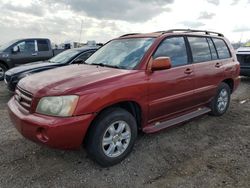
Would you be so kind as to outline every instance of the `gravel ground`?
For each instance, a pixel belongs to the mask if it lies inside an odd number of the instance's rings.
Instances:
[[[102,168],[93,162],[88,158],[84,149],[77,151],[61,151],[48,148],[44,146],[37,145],[23,138],[15,129],[9,119],[7,113],[6,104],[11,96],[6,90],[3,82],[0,82],[0,187],[73,187],[184,187],[182,188],[195,187],[199,188],[208,187],[242,187],[246,188],[250,186],[250,91],[250,79],[243,78],[240,86],[236,93],[232,96],[232,101],[230,109],[224,116],[217,118],[206,115],[175,128],[151,135],[140,134],[132,153],[125,161],[113,167],[107,168]]]

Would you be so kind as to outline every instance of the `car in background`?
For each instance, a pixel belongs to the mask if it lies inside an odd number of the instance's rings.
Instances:
[[[72,65],[36,74],[23,78],[18,84],[14,96],[8,103],[8,107],[10,118],[18,131],[25,137],[35,142],[56,148],[65,149],[75,149],[85,145],[90,157],[103,166],[110,166],[118,163],[124,159],[132,150],[139,130],[148,133],[153,133],[176,125],[207,113],[216,116],[220,116],[227,112],[230,102],[230,96],[237,88],[240,82],[239,72],[240,68],[233,48],[227,39],[222,34],[214,32],[197,30],[177,29],[144,34],[126,34],[107,43],[81,65]]]
[[[242,76],[246,76],[250,77],[250,42],[249,42],[245,44],[244,43],[243,47],[238,48],[236,52],[237,58],[240,64],[240,75]]]
[[[27,64],[13,68],[7,71],[5,74],[4,80],[7,87],[10,91],[14,92],[17,84],[19,81],[21,79],[32,74],[55,68],[64,66],[72,64],[81,63],[83,62],[93,54],[99,47],[97,46],[84,46],[86,47],[71,49],[67,50],[57,55],[50,59],[45,61],[41,61]]]
[[[7,70],[16,66],[19,66],[26,63],[35,62],[40,61],[47,60],[65,50],[63,49],[52,49],[51,43],[49,39],[43,38],[30,38],[28,39],[24,39],[14,40],[7,43],[1,46],[0,47],[0,80],[4,80],[4,75]]]

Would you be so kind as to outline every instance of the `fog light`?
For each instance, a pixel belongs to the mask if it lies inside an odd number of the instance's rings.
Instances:
[[[46,129],[42,128],[38,128],[37,131],[36,137],[42,142],[48,142],[49,139],[47,133]]]

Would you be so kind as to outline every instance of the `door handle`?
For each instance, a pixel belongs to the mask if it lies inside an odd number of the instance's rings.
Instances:
[[[183,72],[186,74],[191,74],[193,72],[192,69],[188,68]]]
[[[223,65],[220,63],[216,63],[215,66],[217,68],[219,68]]]
[[[33,53],[30,55],[34,56],[37,56],[37,53]]]

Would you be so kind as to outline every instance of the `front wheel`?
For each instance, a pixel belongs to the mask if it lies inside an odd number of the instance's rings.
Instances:
[[[104,111],[98,116],[96,120],[91,126],[87,136],[86,144],[86,148],[90,157],[103,166],[111,166],[120,162],[131,152],[137,136],[137,124],[135,118],[127,111],[123,109],[119,108],[111,108]]]
[[[227,110],[229,106],[230,102],[230,97],[231,93],[230,88],[227,83],[226,85],[224,82],[219,85],[216,95],[213,100],[212,100],[210,104],[211,110],[210,114],[216,116],[220,116],[224,114]]]
[[[4,75],[7,69],[3,64],[0,64],[0,80],[1,82],[4,78]]]

